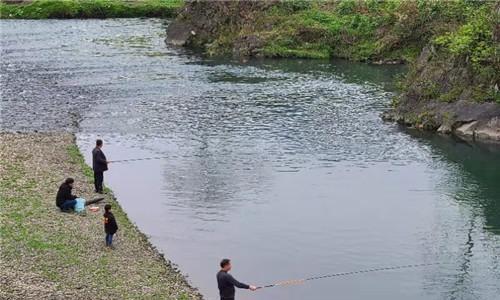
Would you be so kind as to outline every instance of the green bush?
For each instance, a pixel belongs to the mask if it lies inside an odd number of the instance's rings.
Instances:
[[[469,17],[469,21],[458,28],[458,30],[439,36],[434,39],[434,44],[441,47],[444,50],[455,56],[469,57],[475,68],[479,69],[483,63],[488,62],[495,57],[495,45],[492,38],[493,34],[493,24],[489,19],[489,15],[486,11],[487,7],[484,7],[479,10],[474,11]]]
[[[379,1],[375,0],[313,1],[281,1],[263,13],[258,24],[272,24],[272,27],[260,28],[252,24],[252,31],[268,37],[268,44],[265,48],[267,53],[305,53],[298,51],[307,43],[322,43],[321,49],[330,49],[321,53],[327,52],[332,56],[365,61],[384,59],[410,61],[414,59],[422,48],[431,40],[436,37],[452,31],[464,23],[467,15],[477,11],[487,11],[491,8],[487,2],[479,3],[461,0],[439,1],[418,0],[414,1],[398,0]],[[477,50],[480,56],[486,56],[491,55],[491,49],[487,47],[481,49],[478,44]],[[276,48],[276,45],[287,48],[279,51],[267,51],[271,48]],[[305,34],[309,32],[323,33],[312,37]],[[274,40],[293,40],[293,43],[281,43]],[[477,14],[481,20],[484,16]]]

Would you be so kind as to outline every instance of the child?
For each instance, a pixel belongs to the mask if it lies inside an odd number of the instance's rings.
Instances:
[[[110,204],[106,204],[104,208],[105,209],[104,218],[104,227],[106,235],[106,239],[105,237],[107,247],[112,248],[112,243],[113,235],[117,232],[118,228],[116,221],[112,212],[111,211],[111,206]]]

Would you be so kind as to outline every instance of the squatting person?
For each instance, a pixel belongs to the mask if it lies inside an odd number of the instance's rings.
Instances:
[[[253,291],[257,289],[255,286],[242,283],[236,280],[232,275],[228,273],[232,267],[230,259],[223,259],[220,263],[221,270],[216,275],[217,279],[220,296],[221,300],[235,300],[235,286],[239,288],[245,289],[249,289]]]
[[[60,186],[57,193],[56,198],[56,205],[63,211],[68,211],[73,210],[75,205],[77,201],[75,199],[78,197],[74,195],[73,196],[72,191],[74,183],[74,179],[72,178],[67,178]]]
[[[103,145],[103,141],[100,139],[96,139],[96,147],[92,151],[93,164],[94,178],[95,192],[102,194],[103,192],[103,182],[104,178],[103,173],[108,170],[108,162],[102,150]]]

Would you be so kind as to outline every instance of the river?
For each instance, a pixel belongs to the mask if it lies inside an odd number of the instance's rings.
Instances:
[[[233,274],[242,281],[258,285],[312,276],[397,265],[439,263],[431,266],[341,277],[255,291],[238,291],[238,299],[315,300],[346,299],[497,299],[500,291],[500,153],[497,148],[414,132],[381,121],[379,114],[389,107],[394,88],[390,82],[404,69],[396,66],[376,66],[340,61],[288,60],[258,60],[245,63],[219,59],[205,59],[196,54],[165,45],[165,27],[169,21],[153,19],[1,21],[2,129],[25,131],[68,130],[76,133],[78,143],[87,160],[95,138],[100,137],[105,141],[104,150],[110,160],[158,156],[169,158],[111,164],[104,181],[112,188],[128,215],[162,252],[180,268],[208,299],[217,299],[215,276],[220,258],[227,257],[233,259]]]

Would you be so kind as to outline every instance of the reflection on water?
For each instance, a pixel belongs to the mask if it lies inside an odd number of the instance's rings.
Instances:
[[[2,84],[6,86],[2,99],[2,128],[20,130],[78,129],[78,143],[87,157],[96,136],[104,138],[106,155],[114,160],[164,155],[170,159],[113,164],[106,178],[127,213],[163,252],[188,273],[192,282],[210,299],[217,299],[214,277],[219,259],[225,255],[234,259],[234,274],[243,281],[259,284],[309,276],[385,266],[440,262],[438,266],[316,281],[304,285],[262,290],[257,293],[239,292],[239,299],[276,299],[280,300],[329,299],[494,299],[500,291],[500,234],[500,157],[496,150],[440,137],[405,131],[392,124],[383,123],[378,116],[390,103],[392,78],[402,67],[384,67],[338,61],[284,60],[258,60],[245,63],[222,60],[209,60],[165,46],[163,20],[122,20],[2,21]]]
[[[431,146],[437,155],[458,168],[457,172],[468,174],[467,181],[462,177],[457,176],[449,179],[446,183],[451,189],[451,195],[460,205],[468,206],[478,214],[484,216],[484,228],[493,233],[500,234],[500,156],[500,149],[498,145],[492,144],[470,143],[456,138],[431,135],[420,132],[410,132],[415,138],[420,138],[422,142]]]
[[[492,274],[496,281],[500,283],[500,263],[498,255],[493,255],[484,262],[478,262],[477,256],[481,256],[484,251],[491,251],[496,252],[500,249],[496,235],[500,234],[500,184],[500,174],[499,170],[500,162],[500,148],[496,145],[487,144],[471,143],[452,137],[437,136],[417,131],[409,130],[410,134],[424,144],[432,146],[433,153],[437,158],[450,164],[454,171],[463,176],[451,176],[446,178],[439,183],[437,188],[441,193],[446,194],[462,209],[466,209],[463,213],[467,216],[461,221],[461,225],[463,234],[453,236],[452,230],[448,229],[444,230],[442,240],[444,241],[457,238],[457,247],[451,243],[442,249],[441,254],[450,265],[455,265],[456,274],[449,276],[449,290],[446,294],[447,299],[482,299],[486,297],[477,291],[477,279],[474,275],[477,269],[492,270]],[[437,274],[442,278],[446,278],[446,274],[442,271]]]

